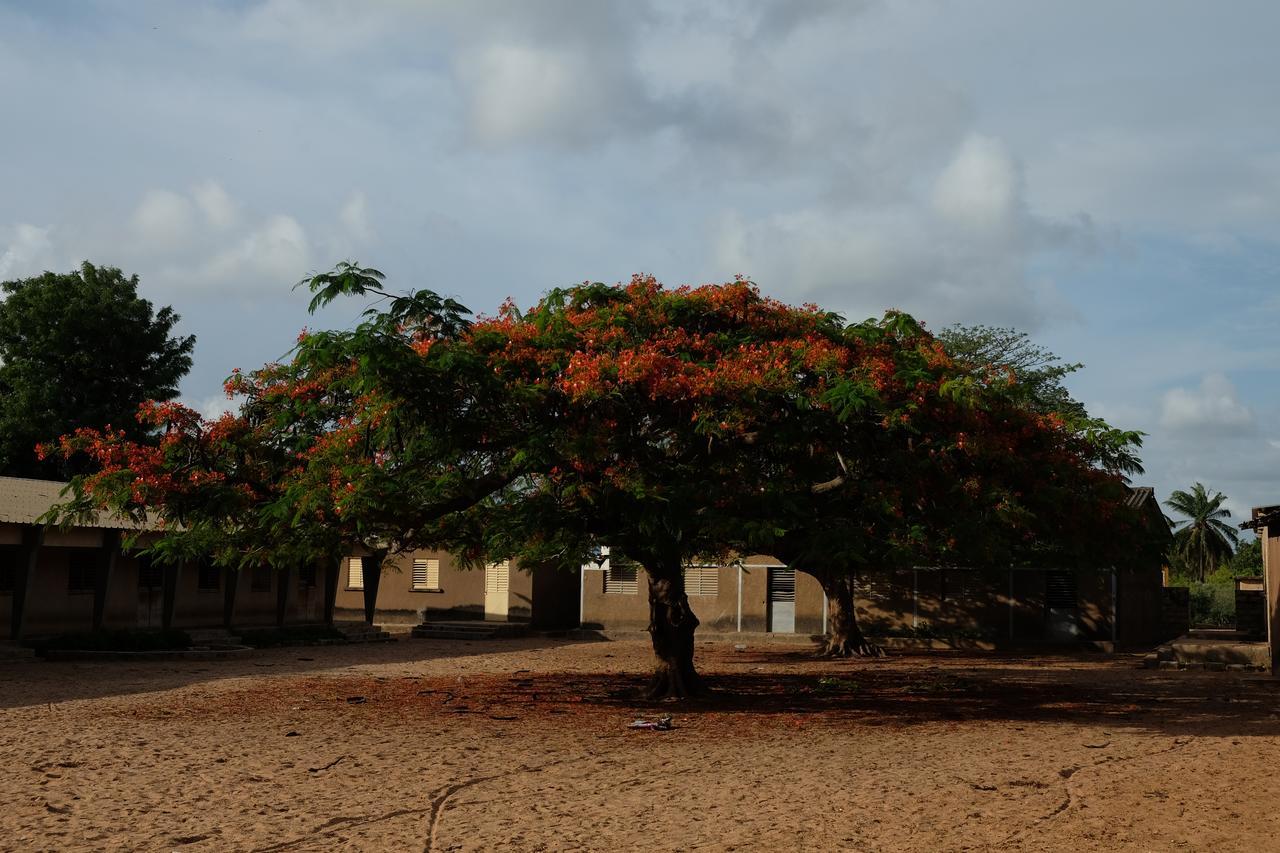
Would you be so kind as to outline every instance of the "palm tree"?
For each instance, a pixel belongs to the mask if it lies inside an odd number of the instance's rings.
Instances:
[[[1238,534],[1235,528],[1221,519],[1230,518],[1230,512],[1222,507],[1227,497],[1220,492],[1211,495],[1201,483],[1196,482],[1190,492],[1175,490],[1166,502],[1166,506],[1188,518],[1175,523],[1174,549],[1188,567],[1197,571],[1199,581],[1203,582],[1211,567],[1231,556],[1238,541]]]

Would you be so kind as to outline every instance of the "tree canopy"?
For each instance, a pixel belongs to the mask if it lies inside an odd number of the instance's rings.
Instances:
[[[1229,523],[1230,511],[1223,507],[1227,497],[1219,492],[1211,493],[1203,484],[1196,482],[1189,491],[1175,490],[1164,504],[1186,518],[1176,521],[1173,548],[1175,553],[1202,583],[1221,561],[1231,558],[1239,535],[1237,529]]]
[[[35,445],[83,427],[112,428],[132,441],[147,441],[149,425],[135,419],[140,403],[167,400],[177,397],[179,380],[190,370],[194,337],[173,335],[179,316],[167,305],[156,312],[149,301],[138,296],[138,276],[127,277],[116,267],[97,267],[85,261],[79,270],[64,274],[51,273],[2,283],[5,298],[0,303],[0,471],[6,475],[61,479],[78,470],[73,460],[35,457]]]
[[[653,696],[685,696],[702,689],[692,658],[696,617],[685,594],[683,568],[691,561],[766,546],[830,582],[847,581],[859,568],[924,560],[1030,559],[1037,553],[1099,560],[1094,542],[1122,542],[1124,485],[1113,461],[1129,459],[1135,436],[1092,421],[1085,427],[1023,405],[1005,369],[981,371],[950,356],[939,341],[901,312],[855,324],[812,306],[792,307],[765,297],[749,281],[671,289],[644,275],[617,286],[590,282],[552,292],[524,313],[508,301],[495,315],[472,320],[463,306],[425,290],[398,296],[386,292],[379,271],[348,264],[302,282],[313,291],[312,309],[344,295],[375,301],[352,330],[302,334],[288,361],[230,377],[227,390],[243,399],[238,412],[211,423],[175,403],[147,406],[143,418],[164,436],[150,449],[117,431],[82,430],[62,440],[58,456],[90,455],[96,471],[76,479],[68,513],[103,507],[135,515],[158,513],[172,528],[159,550],[174,556],[205,548],[227,565],[334,561],[348,548],[435,547],[458,553],[470,564],[515,557],[524,567],[578,567],[605,544],[646,568],[657,669],[649,690]]]

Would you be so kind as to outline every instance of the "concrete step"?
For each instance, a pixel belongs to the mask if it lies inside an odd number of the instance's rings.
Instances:
[[[25,647],[6,644],[0,644],[0,663],[15,661],[29,660],[35,657],[34,649]]]
[[[1188,636],[1177,639],[1168,645],[1173,659],[1181,666],[1198,664],[1211,665],[1242,665],[1250,667],[1270,667],[1270,654],[1268,644],[1264,642],[1248,642],[1229,639],[1204,639]]]
[[[191,638],[193,645],[199,646],[208,645],[234,645],[239,643],[240,637],[223,628],[193,628],[184,630]]]
[[[334,622],[334,628],[343,634],[350,643],[387,642],[395,640],[390,633],[381,629],[380,627],[363,622]]]
[[[416,638],[443,639],[480,640],[520,637],[527,635],[529,627],[523,623],[499,622],[490,622],[475,620],[468,621],[426,622],[414,627],[410,633]]]

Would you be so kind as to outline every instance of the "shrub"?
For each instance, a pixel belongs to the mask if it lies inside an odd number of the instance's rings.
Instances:
[[[1190,607],[1190,622],[1193,627],[1231,628],[1235,626],[1235,591],[1233,583],[1190,583],[1189,587]]]

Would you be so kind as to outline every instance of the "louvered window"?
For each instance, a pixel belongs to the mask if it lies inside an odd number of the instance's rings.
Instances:
[[[1046,603],[1049,608],[1074,608],[1078,606],[1075,573],[1058,571],[1046,573]]]
[[[153,589],[161,588],[163,584],[163,567],[151,559],[143,557],[138,561],[138,588]]]
[[[690,596],[717,596],[719,592],[719,566],[691,566],[686,568],[685,575],[685,582],[686,594]]]
[[[638,569],[635,563],[615,563],[611,562],[605,575],[604,584],[606,594],[622,594],[633,595],[638,593]]]
[[[361,557],[350,557],[348,561],[348,574],[347,589],[362,590],[364,586],[363,561]]]
[[[439,590],[439,573],[440,563],[438,559],[426,559],[414,558],[412,572],[412,590]]]
[[[795,602],[796,578],[794,569],[782,568],[770,568],[767,581],[769,601],[777,603],[782,602]]]
[[[509,560],[487,565],[485,573],[485,593],[503,593],[509,590]]]

